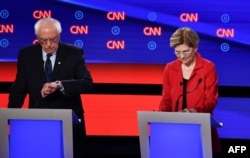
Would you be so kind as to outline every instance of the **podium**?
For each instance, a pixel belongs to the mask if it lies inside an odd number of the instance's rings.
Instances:
[[[212,158],[211,128],[212,127],[222,127],[222,123],[219,123],[211,114],[207,113],[193,113],[171,112],[156,112],[138,111],[137,114],[138,118],[139,132],[141,158],[184,158],[188,157],[197,158]]]
[[[38,158],[42,157],[51,158],[73,158],[73,128],[72,130],[73,121],[77,121],[76,116],[71,109],[16,109],[0,109],[0,157],[3,158],[34,158],[34,157]]]

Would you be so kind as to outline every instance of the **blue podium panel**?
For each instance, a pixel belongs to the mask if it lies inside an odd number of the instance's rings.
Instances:
[[[63,139],[63,135],[62,120],[40,120],[10,119],[9,122],[10,127],[9,144],[9,152],[10,158],[64,158]]]
[[[186,157],[195,158],[202,158],[202,152],[203,154],[202,148],[202,144],[201,125],[199,124],[193,124],[171,123],[162,123],[150,122],[150,139],[149,143],[150,147],[150,158],[188,158]]]
[[[222,124],[217,121],[211,114],[207,113],[193,113],[171,112],[160,112],[142,111],[138,111],[138,117],[140,140],[140,144],[141,158],[192,158],[212,158],[211,128],[212,127],[222,127]],[[150,134],[148,131],[148,125],[150,128]]]

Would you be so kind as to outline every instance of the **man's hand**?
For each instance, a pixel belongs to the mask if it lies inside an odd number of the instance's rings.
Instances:
[[[56,83],[55,82],[52,82],[48,83],[44,83],[44,84],[41,90],[41,94],[43,98],[44,98],[51,94],[52,93],[54,93],[57,89],[58,87]]]

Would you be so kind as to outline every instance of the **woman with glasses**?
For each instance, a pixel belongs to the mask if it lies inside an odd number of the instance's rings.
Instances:
[[[187,27],[183,27],[176,30],[172,35],[170,39],[170,47],[172,47],[177,58],[177,59],[171,62],[166,64],[163,74],[163,83],[162,98],[159,107],[159,111],[176,112],[188,112],[213,113],[214,108],[216,107],[218,96],[218,78],[215,67],[214,63],[206,59],[202,58],[201,54],[198,52],[199,36],[195,31]],[[213,145],[213,152],[220,152],[220,145],[218,135],[216,129],[212,129]]]

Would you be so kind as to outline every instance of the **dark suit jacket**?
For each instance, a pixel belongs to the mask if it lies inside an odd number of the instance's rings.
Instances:
[[[15,82],[13,84],[10,89],[8,108],[19,108],[23,105],[26,94],[29,94],[29,108],[40,108],[63,109],[72,109],[76,113],[79,118],[82,118],[83,114],[82,102],[80,96],[81,93],[86,92],[92,89],[92,85],[93,83],[91,75],[87,68],[85,64],[85,59],[84,55],[83,50],[75,46],[63,43],[60,43],[58,48],[54,67],[52,77],[53,81],[60,80],[64,87],[65,95],[58,90],[54,93],[43,99],[41,95],[41,90],[43,85],[46,81],[44,69],[44,64],[42,56],[42,47],[38,44],[29,46],[21,49],[18,56],[17,71]]]

